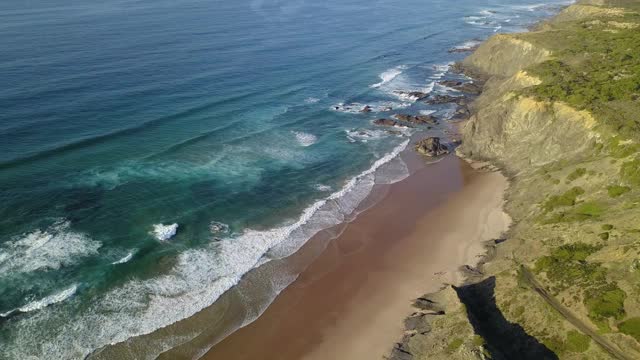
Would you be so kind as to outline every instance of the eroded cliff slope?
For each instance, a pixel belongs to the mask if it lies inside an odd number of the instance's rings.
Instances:
[[[556,17],[528,33],[493,36],[462,64],[471,73],[488,77],[483,94],[473,104],[472,115],[462,130],[463,142],[458,151],[463,157],[494,163],[509,175],[512,183],[507,195],[506,209],[515,222],[506,239],[494,247],[495,255],[482,267],[483,274],[457,290],[467,312],[440,315],[442,325],[405,343],[406,358],[421,359],[444,357],[465,359],[476,358],[507,359],[518,353],[523,358],[597,359],[615,358],[640,359],[640,30],[640,0],[590,0],[568,7]],[[522,336],[505,343],[498,334],[508,334],[522,329]],[[435,345],[433,338],[449,339],[446,345]],[[475,301],[487,292],[490,281],[489,301]],[[466,334],[469,324],[473,327],[473,335]],[[492,328],[481,324],[496,324]]]

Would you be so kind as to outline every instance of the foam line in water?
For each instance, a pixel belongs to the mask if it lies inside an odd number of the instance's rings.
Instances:
[[[111,263],[112,265],[116,265],[125,263],[129,261],[133,258],[134,252],[135,251],[130,251],[132,252],[126,253],[128,254],[118,260]]]
[[[73,296],[77,292],[78,285],[74,285],[66,289],[57,293],[50,295],[38,300],[30,302],[19,308],[0,314],[1,317],[6,317],[16,312],[26,313],[42,309],[48,306],[58,303],[62,302]]]
[[[375,84],[370,85],[371,88],[379,88],[384,85],[392,81],[404,72],[403,71],[408,67],[405,65],[401,65],[396,67],[389,69],[385,71],[379,75],[381,81]]]

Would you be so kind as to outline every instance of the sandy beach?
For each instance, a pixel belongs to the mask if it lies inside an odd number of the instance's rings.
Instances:
[[[385,189],[385,196],[373,207],[356,218],[299,277],[295,282],[285,289],[256,321],[237,331],[212,348],[204,359],[380,359],[389,352],[392,344],[401,338],[403,330],[402,320],[412,312],[411,301],[446,284],[455,284],[461,281],[460,266],[467,264],[474,265],[484,252],[483,241],[497,238],[508,226],[508,218],[502,211],[503,193],[507,186],[507,180],[499,173],[475,171],[463,160],[451,155],[437,163],[424,166],[418,156],[410,155],[409,164],[419,168],[412,176]]]

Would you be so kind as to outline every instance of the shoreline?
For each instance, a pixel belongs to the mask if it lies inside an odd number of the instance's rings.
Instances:
[[[327,247],[295,281],[279,294],[258,319],[233,333],[212,348],[202,359],[318,359],[335,358],[366,359],[388,355],[393,343],[402,337],[404,328],[401,321],[412,313],[411,301],[427,292],[436,291],[446,284],[461,284],[465,275],[458,269],[466,265],[475,266],[485,252],[485,242],[499,237],[508,228],[508,219],[502,211],[502,198],[508,182],[500,173],[474,170],[469,164],[453,155],[447,156],[438,162],[429,164],[412,151],[408,163],[419,168],[409,178],[388,186],[382,199],[347,225],[341,235],[329,242]],[[289,339],[286,349],[276,354],[264,354],[269,349],[281,348],[282,339]],[[161,358],[175,358],[178,352],[171,350]],[[314,245],[313,239],[301,251]]]

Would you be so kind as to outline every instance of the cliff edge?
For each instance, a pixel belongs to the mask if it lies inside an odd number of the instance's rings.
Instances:
[[[471,106],[471,116],[462,129],[462,143],[457,153],[464,158],[492,163],[510,176],[511,183],[505,208],[515,222],[506,237],[491,246],[492,255],[477,274],[455,292],[464,310],[441,315],[440,326],[430,325],[430,331],[422,335],[411,335],[399,346],[405,359],[451,358],[466,359],[557,359],[640,359],[640,169],[640,0],[591,0],[579,2],[527,33],[495,35],[480,46],[461,66],[471,75],[480,75],[487,79],[483,92]]]

